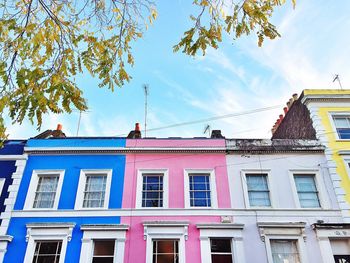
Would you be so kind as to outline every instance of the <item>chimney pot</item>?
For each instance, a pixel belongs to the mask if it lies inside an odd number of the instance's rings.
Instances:
[[[296,93],[294,93],[293,96],[294,101],[298,100],[298,94]]]
[[[285,115],[288,111],[288,108],[286,107],[283,108]]]
[[[139,132],[140,131],[140,127],[139,123],[136,123],[135,126],[135,131]]]
[[[280,114],[279,117],[280,121],[284,120],[283,119],[283,114]]]
[[[62,124],[58,124],[56,130],[61,131],[62,129]]]

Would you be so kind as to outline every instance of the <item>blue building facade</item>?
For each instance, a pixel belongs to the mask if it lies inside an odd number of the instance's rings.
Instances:
[[[12,205],[11,217],[5,233],[10,237],[14,237],[8,244],[6,253],[3,262],[7,263],[40,261],[42,253],[49,253],[53,262],[84,262],[83,258],[92,247],[97,236],[105,240],[109,238],[115,240],[115,250],[123,248],[127,226],[120,224],[120,216],[118,212],[121,208],[124,182],[125,156],[121,151],[125,146],[125,139],[113,138],[98,138],[73,138],[29,139],[25,149],[28,159],[18,185],[14,185],[12,189],[16,196]]]

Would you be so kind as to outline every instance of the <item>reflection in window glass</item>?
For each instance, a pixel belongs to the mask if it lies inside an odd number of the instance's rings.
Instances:
[[[210,240],[211,244],[211,257],[212,263],[231,263],[233,262],[232,257],[231,243],[231,239],[221,239],[215,238]]]
[[[189,174],[189,186],[190,202],[190,206],[193,207],[211,207],[211,198],[210,179],[210,175],[208,174]]]
[[[300,263],[299,253],[298,252],[297,245],[297,241],[295,240],[270,240],[271,249],[273,261],[273,263]]]
[[[178,240],[154,240],[153,243],[153,263],[178,263],[179,261],[179,255]]]
[[[94,248],[93,259],[92,263],[113,263],[114,257],[115,244],[115,240],[94,240]]]
[[[247,186],[249,201],[249,205],[253,207],[269,207],[271,206],[270,195],[267,179],[267,174],[246,174]]]
[[[62,244],[62,241],[37,241],[36,243],[34,255],[32,263],[57,263],[59,262]]]

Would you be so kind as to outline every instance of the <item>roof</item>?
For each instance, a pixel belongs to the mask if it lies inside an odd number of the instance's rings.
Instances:
[[[228,151],[254,152],[285,152],[294,151],[292,152],[299,151],[316,151],[323,152],[325,148],[321,144],[318,140],[312,140],[290,139],[231,139],[226,139],[226,146]]]

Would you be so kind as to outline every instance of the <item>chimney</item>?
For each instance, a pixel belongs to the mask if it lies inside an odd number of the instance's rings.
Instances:
[[[58,124],[56,130],[54,130],[51,132],[51,136],[49,137],[58,138],[63,138],[67,136],[63,133],[62,128],[62,124]]]
[[[130,132],[127,137],[129,139],[139,139],[141,138],[141,134],[140,127],[139,123],[136,123],[135,126],[135,130],[131,131]]]
[[[221,134],[221,130],[212,130],[211,137],[209,137],[213,139],[226,138]]]

